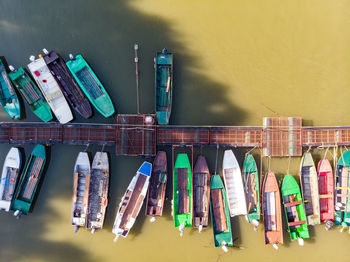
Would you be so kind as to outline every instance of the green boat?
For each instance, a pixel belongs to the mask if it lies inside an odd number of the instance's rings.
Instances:
[[[69,69],[77,82],[94,107],[105,117],[109,117],[113,115],[115,111],[113,104],[108,94],[100,81],[96,75],[88,64],[83,57],[79,54],[74,59],[73,55],[69,55],[71,60],[66,62],[66,64]]]
[[[42,175],[46,160],[45,146],[38,144],[34,148],[29,157],[22,172],[18,183],[16,189],[11,208],[14,212],[14,216],[18,217],[22,214],[27,215],[29,212],[39,183]]]
[[[30,108],[42,121],[46,122],[51,121],[53,117],[49,106],[42,94],[40,90],[34,82],[25,71],[22,67],[21,67],[16,70],[10,65],[11,72],[8,74],[13,84],[17,89],[24,99],[28,104]]]
[[[164,125],[168,124],[171,112],[172,103],[173,81],[173,53],[168,53],[166,47],[161,52],[157,52],[155,59],[154,58],[155,63],[154,68],[155,66],[155,108],[157,116],[157,120],[159,124]]]
[[[233,246],[233,241],[231,229],[230,215],[228,203],[225,189],[221,178],[219,174],[214,174],[211,179],[210,188],[210,206],[213,229],[214,241],[215,247],[222,247],[225,252],[227,252],[227,246]]]
[[[16,120],[20,118],[21,114],[20,104],[17,95],[9,78],[7,73],[8,71],[5,65],[7,65],[6,61],[4,57],[0,57],[0,103],[4,110],[8,115],[11,119]]]
[[[298,240],[299,245],[303,245],[303,239],[309,238],[309,234],[306,217],[303,201],[298,183],[296,181],[292,175],[286,175],[283,180],[281,191],[282,193],[283,204],[287,222],[289,233],[292,240]]]
[[[179,228],[182,237],[185,227],[192,227],[192,217],[193,201],[192,194],[193,190],[192,183],[192,171],[190,163],[187,154],[183,153],[179,153],[177,157],[174,168],[173,177],[173,210],[174,222],[175,228]]]

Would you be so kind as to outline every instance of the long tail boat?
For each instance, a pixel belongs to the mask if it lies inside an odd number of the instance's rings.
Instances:
[[[320,224],[320,207],[318,186],[318,182],[316,169],[311,153],[306,152],[303,157],[301,161],[299,176],[300,176],[301,186],[304,202],[308,225],[313,225]]]
[[[86,97],[76,81],[67,66],[65,62],[56,52],[52,51],[48,52],[49,50],[43,49],[44,55],[44,60],[53,76],[54,76],[60,87],[62,92],[66,99],[73,109],[86,119],[92,116],[92,110],[89,101]]]
[[[274,173],[270,172],[265,176],[262,191],[263,214],[264,222],[264,226],[265,244],[272,244],[275,249],[278,249],[278,244],[283,244],[283,231],[281,209],[281,203],[279,187]]]
[[[195,165],[193,173],[193,227],[198,229],[201,233],[203,226],[205,229],[208,225],[209,208],[210,180],[210,174],[208,166],[206,160],[204,156],[199,156]]]
[[[85,60],[80,54],[74,57],[74,56],[70,54],[70,61],[67,61],[66,64],[69,69],[82,90],[95,108],[105,117],[109,117],[113,115],[115,111],[113,104],[109,96],[104,87],[94,72]]]
[[[232,150],[225,150],[224,154],[223,163],[223,174],[226,191],[230,212],[230,216],[232,217],[240,215],[247,215],[247,210],[245,194],[243,186],[241,171],[239,165],[235,156]]]
[[[172,202],[173,210],[174,222],[175,228],[179,228],[180,232],[180,236],[182,236],[184,232],[185,227],[192,227],[192,216],[193,200],[192,195],[193,191],[192,182],[192,174],[191,165],[188,158],[187,154],[183,153],[177,154],[177,156],[174,168],[173,175],[173,204]]]
[[[126,237],[134,224],[141,208],[143,203],[144,198],[146,197],[147,191],[149,184],[149,180],[151,175],[152,165],[151,163],[145,161],[138,170],[129,185],[126,192],[123,197],[119,206],[118,212],[116,216],[112,232],[116,235],[114,241],[116,242],[119,236]]]
[[[260,218],[260,203],[259,180],[259,176],[257,166],[253,156],[249,152],[245,158],[242,170],[244,181],[244,185],[247,203],[247,218],[248,222],[254,226],[254,231],[256,231],[259,224]]]
[[[21,164],[21,154],[19,149],[13,146],[9,151],[6,157],[4,162],[0,184],[0,209],[4,210],[8,212],[10,209],[12,199],[19,173]]]
[[[334,219],[335,215],[334,206],[334,181],[333,170],[329,160],[327,159],[323,159],[318,162],[317,170],[318,178],[318,182],[320,198],[320,219],[322,223],[326,223],[325,227],[327,231],[334,225]]]
[[[309,233],[307,224],[305,211],[301,194],[300,189],[298,184],[292,175],[286,175],[283,180],[281,191],[282,191],[282,196],[285,214],[288,227],[289,235],[290,233],[291,240],[298,240],[299,245],[303,246],[304,242],[303,240],[309,238]]]
[[[7,65],[5,58],[1,56],[0,59],[0,103],[4,110],[8,115],[11,119],[16,120],[20,118],[21,116],[21,110],[19,101],[17,95],[8,75],[8,71],[5,65]]]
[[[146,204],[146,216],[152,216],[151,222],[154,222],[156,217],[162,216],[163,209],[167,182],[167,159],[166,152],[160,150],[157,154],[153,163],[152,170]]]
[[[165,47],[161,52],[157,52],[155,59],[154,57],[155,66],[154,64],[155,70],[155,109],[157,116],[158,123],[164,125],[168,124],[171,112],[172,104],[173,82],[173,54],[168,52]]]
[[[79,229],[79,227],[85,227],[86,223],[87,209],[89,193],[89,188],[91,171],[91,167],[89,158],[88,153],[84,152],[80,152],[76,160],[74,168],[73,181],[73,185],[72,208],[72,224],[75,228],[74,229],[75,234]]]
[[[38,85],[41,91],[49,105],[52,111],[60,123],[63,124],[67,123],[73,119],[73,116],[69,106],[57,82],[54,77],[51,73],[44,60],[40,55],[38,59],[35,59],[35,56],[31,56],[30,59],[31,62],[28,67],[34,79]]]
[[[8,74],[12,82],[22,96],[24,100],[28,103],[29,107],[33,112],[36,115],[43,121],[46,122],[51,121],[53,117],[49,106],[38,87],[21,66],[17,69],[9,65],[11,72]]]
[[[87,221],[87,228],[92,229],[91,232],[93,235],[97,229],[102,229],[103,227],[104,220],[106,209],[108,202],[109,171],[109,167],[108,156],[106,152],[96,152],[93,161],[92,166],[92,170],[90,179],[89,192],[88,202]]]
[[[40,180],[42,176],[46,160],[45,146],[39,144],[34,147],[28,159],[22,172],[15,191],[14,198],[12,203],[11,210],[15,211],[14,216],[18,217],[22,214],[27,215],[29,212],[35,196]]]

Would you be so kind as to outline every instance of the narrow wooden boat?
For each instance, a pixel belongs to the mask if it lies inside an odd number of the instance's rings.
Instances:
[[[73,55],[69,55],[71,60],[66,62],[66,64],[77,82],[87,97],[95,108],[105,117],[109,117],[113,115],[115,111],[113,104],[108,94],[100,81],[96,75],[88,64],[80,54],[75,57]]]
[[[231,224],[230,220],[229,207],[228,203],[225,189],[222,181],[220,175],[214,174],[211,179],[210,186],[210,203],[211,217],[213,226],[213,230],[214,240],[215,247],[222,247],[225,252],[227,252],[227,246],[233,246],[233,241],[231,229]]]
[[[155,218],[162,216],[163,209],[167,182],[167,159],[166,152],[160,150],[157,154],[153,163],[152,170],[146,204],[146,215],[152,216],[151,222],[154,222]]]
[[[75,226],[74,232],[76,233],[80,227],[85,227],[86,223],[87,210],[89,193],[89,189],[91,170],[90,162],[89,158],[88,153],[84,152],[80,152],[76,160],[74,168],[73,179],[73,186],[72,209],[72,225]]]
[[[32,62],[27,65],[34,79],[38,85],[41,91],[49,105],[52,111],[60,123],[63,124],[67,123],[73,119],[73,116],[69,106],[57,82],[51,73],[45,62],[43,58],[39,56],[38,60],[33,56],[31,56],[30,59]]]
[[[278,249],[278,244],[283,244],[283,231],[281,209],[281,203],[279,187],[274,173],[270,172],[265,176],[262,191],[263,214],[264,222],[264,226],[265,244],[272,244],[275,249]]]
[[[234,154],[231,150],[225,150],[224,154],[223,163],[223,174],[226,191],[230,212],[230,216],[232,217],[240,215],[247,215],[247,210],[245,194],[244,190],[243,185],[240,167]]]
[[[93,234],[98,229],[102,229],[103,227],[104,220],[106,209],[108,202],[109,171],[109,167],[108,156],[106,152],[96,152],[92,164],[92,170],[90,179],[89,192],[88,202],[87,219],[87,228],[92,229],[91,233]]]
[[[334,179],[332,167],[328,159],[323,159],[318,162],[317,170],[318,178],[318,182],[320,198],[320,219],[322,223],[326,223],[326,230],[329,230],[333,226],[335,213],[334,208]]]
[[[290,233],[291,240],[298,240],[299,245],[303,246],[304,242],[303,240],[309,238],[309,233],[307,224],[305,211],[301,194],[300,189],[298,184],[292,175],[286,175],[283,180],[281,191],[282,191],[282,196],[285,214],[288,227],[289,235]]]
[[[56,52],[52,51],[48,52],[48,50],[42,49],[45,54],[43,58],[53,76],[54,76],[60,87],[62,92],[67,100],[71,107],[83,117],[87,119],[92,116],[92,110],[89,101],[86,97],[76,81],[67,66],[65,62]]]
[[[19,101],[17,95],[13,86],[8,76],[8,71],[5,65],[7,65],[5,58],[1,56],[0,59],[0,103],[4,110],[8,115],[11,119],[16,120],[20,118],[21,116],[21,110]]]
[[[173,210],[174,222],[175,228],[179,228],[180,232],[180,236],[182,236],[184,232],[185,227],[192,227],[192,216],[193,200],[192,195],[193,191],[192,182],[192,172],[191,165],[188,158],[187,154],[183,153],[177,154],[177,156],[174,168],[173,175],[173,204],[172,202]]]
[[[51,121],[53,117],[49,106],[38,87],[21,66],[17,69],[9,65],[11,72],[8,74],[13,84],[26,102],[28,103],[29,107],[33,112],[36,115],[43,121],[46,122]]]
[[[138,170],[128,186],[127,190],[122,199],[117,213],[112,232],[116,235],[114,241],[116,242],[119,236],[126,237],[134,224],[141,208],[143,203],[143,201],[146,196],[150,177],[152,168],[152,164],[145,161]]]
[[[205,229],[208,225],[209,208],[210,180],[210,174],[208,166],[206,160],[204,156],[199,156],[195,165],[193,173],[193,207],[194,205],[193,212],[193,227],[198,228],[200,233],[204,227]]]
[[[5,159],[2,171],[0,186],[0,209],[4,210],[8,212],[10,210],[11,202],[13,198],[13,195],[17,181],[20,169],[21,163],[21,154],[18,148],[12,147],[9,151]]]
[[[42,176],[46,160],[45,146],[39,144],[35,146],[26,162],[25,166],[22,172],[16,188],[11,208],[11,210],[14,210],[14,216],[18,217],[22,214],[27,215],[29,212],[34,199],[35,195],[37,191],[38,185]]]
[[[316,168],[312,157],[311,153],[307,152],[304,155],[301,161],[299,176],[300,176],[301,186],[304,202],[307,219],[308,225],[313,225],[320,224],[320,213],[318,183]]]
[[[256,231],[259,224],[260,218],[260,203],[259,180],[259,175],[256,163],[253,156],[249,152],[245,158],[242,171],[244,180],[244,187],[246,196],[247,204],[247,218],[248,222],[254,225],[254,230]]]
[[[171,112],[172,104],[173,82],[173,54],[168,52],[165,47],[161,52],[157,52],[156,56],[154,59],[155,63],[154,68],[155,66],[155,109],[157,116],[158,123],[163,125],[168,124]]]

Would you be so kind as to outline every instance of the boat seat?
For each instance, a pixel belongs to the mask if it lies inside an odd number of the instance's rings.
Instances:
[[[332,194],[321,194],[318,196],[322,199],[327,198],[331,198],[332,196]]]
[[[294,222],[289,222],[288,225],[289,227],[294,226],[296,226],[301,225],[306,223],[306,221],[296,221]]]
[[[285,207],[289,207],[298,205],[302,203],[302,201],[294,201],[296,202],[285,203]]]

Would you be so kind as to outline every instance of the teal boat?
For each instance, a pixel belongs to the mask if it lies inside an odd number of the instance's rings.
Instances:
[[[46,160],[45,146],[39,144],[34,147],[28,159],[22,172],[18,183],[16,189],[11,208],[14,212],[14,216],[18,217],[22,214],[27,215],[29,212],[39,183],[43,172]]]
[[[16,120],[20,118],[21,114],[20,104],[17,95],[13,86],[8,76],[6,66],[4,65],[7,65],[6,61],[4,57],[0,57],[0,103],[4,110],[8,115],[11,119]]]
[[[166,47],[161,52],[157,52],[155,59],[154,58],[155,63],[154,68],[155,66],[155,109],[156,111],[158,124],[164,125],[168,124],[171,112],[172,103],[173,83],[173,53],[168,53]]]
[[[230,216],[229,208],[225,189],[222,181],[220,175],[214,174],[211,179],[210,188],[210,206],[213,229],[214,241],[215,247],[222,247],[225,252],[227,252],[227,246],[233,246],[233,241],[231,229]]]
[[[16,70],[10,65],[11,72],[8,74],[13,84],[17,89],[24,99],[28,104],[30,108],[42,121],[46,122],[51,121],[53,117],[49,106],[42,94],[40,90],[34,82],[25,71],[22,67],[21,67]]]
[[[66,62],[66,64],[69,69],[77,82],[94,107],[105,117],[109,117],[113,115],[115,111],[113,104],[108,94],[100,81],[96,75],[88,64],[83,57],[79,54],[74,59],[73,55],[69,55],[71,60]]]

